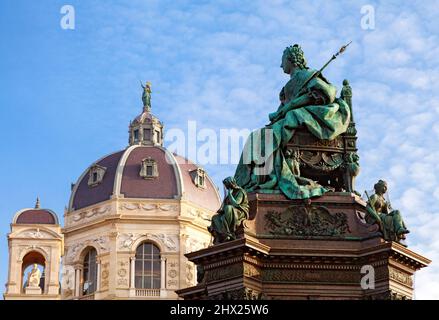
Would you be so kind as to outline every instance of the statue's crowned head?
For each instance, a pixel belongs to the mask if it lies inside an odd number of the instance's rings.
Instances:
[[[285,49],[283,53],[283,57],[287,59],[292,65],[301,69],[303,69],[307,68],[307,65],[303,50],[301,48],[298,44],[294,44],[293,46],[290,46]]]

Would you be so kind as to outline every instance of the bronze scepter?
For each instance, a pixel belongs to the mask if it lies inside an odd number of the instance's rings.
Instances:
[[[325,68],[334,60],[338,57],[337,56],[344,52],[348,46],[353,42],[351,40],[349,43],[341,47],[339,51],[332,56],[324,66],[323,66],[317,71],[310,76],[302,85],[299,91],[297,92],[299,92],[298,96],[300,96],[303,90],[310,81],[314,78],[320,75]]]

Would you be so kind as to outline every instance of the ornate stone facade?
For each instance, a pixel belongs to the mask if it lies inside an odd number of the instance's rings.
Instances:
[[[210,244],[210,236],[207,231],[208,220],[199,219],[198,216],[181,216],[188,211],[198,212],[206,218],[214,213],[181,200],[169,200],[165,202],[157,202],[152,200],[128,202],[123,199],[112,199],[104,205],[96,208],[109,208],[103,214],[91,216],[87,223],[80,223],[68,218],[78,216],[78,212],[66,212],[66,219],[67,223],[64,229],[66,252],[64,260],[71,273],[76,275],[74,282],[79,280],[79,284],[75,283],[76,292],[72,288],[72,279],[68,281],[62,291],[64,299],[81,299],[90,298],[81,294],[82,261],[84,257],[84,252],[90,247],[96,250],[100,272],[98,289],[92,297],[94,299],[125,298],[136,299],[173,299],[178,298],[174,291],[195,284],[195,266],[184,257],[184,253],[205,248]],[[159,247],[162,260],[162,286],[158,292],[145,290],[136,290],[135,286],[134,275],[136,248],[144,242],[151,243]],[[78,211],[83,212],[100,212],[91,206]],[[181,222],[179,217],[183,218]]]

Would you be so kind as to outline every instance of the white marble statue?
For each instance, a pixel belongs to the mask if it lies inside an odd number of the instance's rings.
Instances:
[[[28,287],[39,287],[41,277],[41,273],[39,269],[37,264],[36,263],[33,265],[33,269],[28,273]]]

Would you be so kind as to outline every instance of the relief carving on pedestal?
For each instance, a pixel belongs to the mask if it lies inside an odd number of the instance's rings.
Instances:
[[[412,277],[408,274],[404,273],[401,271],[391,267],[389,269],[389,278],[396,281],[408,286],[413,287],[413,282]]]
[[[210,296],[209,299],[216,300],[261,300],[266,298],[264,294],[256,290],[255,290],[248,288],[239,288],[241,289],[237,289],[224,292],[221,293],[213,296]]]
[[[245,264],[244,267],[244,275],[250,277],[258,277],[260,276],[260,272],[258,268],[254,266],[249,264]]]
[[[331,214],[328,209],[322,206],[291,206],[283,212],[270,211],[265,215],[266,227],[270,234],[280,236],[324,236],[335,237],[342,236],[349,233],[349,228],[346,214],[341,212]]]
[[[205,270],[205,276],[206,282],[216,281],[217,280],[221,280],[237,276],[241,276],[243,273],[243,269],[242,264],[234,264],[236,265],[227,266],[213,269],[209,270]]]
[[[365,300],[411,300],[411,297],[400,293],[395,292],[391,290],[390,290],[376,294],[372,294],[365,297]]]
[[[298,269],[267,269],[262,275],[263,281],[282,282],[313,282],[346,283],[360,283],[360,277],[358,273],[354,272],[349,272],[346,270],[342,270],[338,271],[334,270],[320,270]]]

